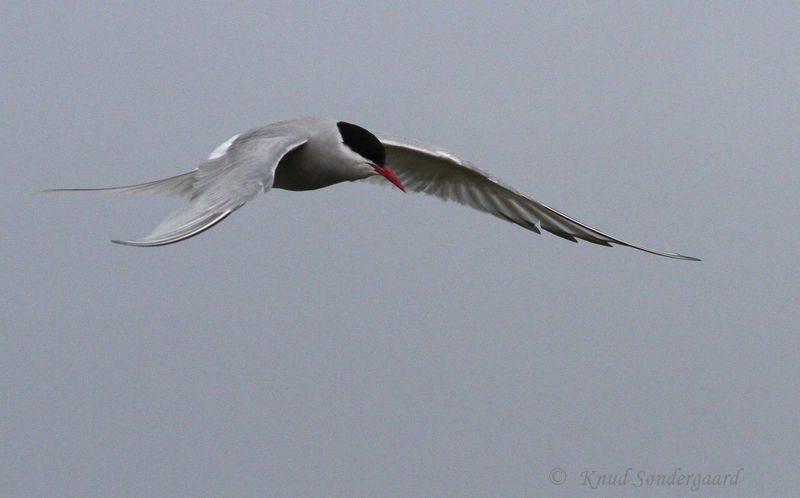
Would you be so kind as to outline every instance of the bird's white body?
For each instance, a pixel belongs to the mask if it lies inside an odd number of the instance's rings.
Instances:
[[[210,228],[258,194],[274,187],[290,190],[313,190],[341,182],[365,179],[394,184],[400,189],[429,194],[444,200],[452,200],[491,214],[538,233],[541,228],[572,241],[580,239],[602,245],[617,244],[676,259],[698,260],[692,257],[650,249],[626,242],[596,230],[524,195],[466,161],[439,148],[403,138],[371,133],[358,126],[325,118],[304,118],[276,123],[235,135],[217,147],[197,169],[174,177],[138,185],[100,189],[55,189],[127,193],[150,192],[181,195],[190,198],[187,204],[169,216],[147,237],[133,241],[114,241],[129,245],[154,246],[178,242]]]
[[[322,118],[306,118],[298,120],[284,122],[257,129],[253,133],[258,136],[265,131],[293,134],[297,136],[305,136],[307,140],[304,146],[282,158],[277,169],[273,187],[288,190],[312,190],[329,186],[336,183],[359,180],[375,174],[374,168],[360,156],[344,145],[334,120]]]

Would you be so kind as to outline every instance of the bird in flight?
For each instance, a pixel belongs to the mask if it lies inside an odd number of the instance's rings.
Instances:
[[[442,149],[411,140],[383,134],[374,134],[357,125],[326,118],[303,118],[275,123],[233,136],[218,147],[196,169],[173,177],[130,186],[81,189],[52,189],[45,192],[100,192],[110,194],[124,194],[148,192],[184,196],[189,201],[167,217],[147,236],[136,240],[113,240],[124,245],[151,247],[177,243],[209,229],[259,194],[274,188],[298,191],[317,189],[345,181],[364,180],[395,185],[399,190],[425,193],[446,201],[454,201],[514,223],[537,233],[542,229],[574,242],[579,239],[605,246],[620,245],[671,258],[696,261],[700,259],[675,253],[659,251],[623,241],[586,225],[525,195],[468,162]]]

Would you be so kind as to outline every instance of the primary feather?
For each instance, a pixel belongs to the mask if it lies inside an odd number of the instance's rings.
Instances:
[[[469,162],[439,148],[399,137],[383,134],[376,134],[386,148],[387,161],[407,190],[431,195],[445,201],[453,201],[490,214],[540,234],[539,227],[560,237],[575,242],[579,239],[605,246],[616,244],[671,258],[698,261],[698,258],[656,250],[627,242],[597,230],[574,219],[521,193],[492,175],[481,170]],[[366,180],[385,183],[384,178],[371,177]]]

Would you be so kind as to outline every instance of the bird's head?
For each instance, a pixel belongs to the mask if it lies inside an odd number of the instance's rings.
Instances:
[[[397,177],[386,164],[386,154],[384,146],[374,134],[359,126],[341,121],[337,125],[343,144],[353,152],[362,158],[367,166],[372,168],[371,174],[377,174],[381,175],[400,189],[405,192],[405,188]]]

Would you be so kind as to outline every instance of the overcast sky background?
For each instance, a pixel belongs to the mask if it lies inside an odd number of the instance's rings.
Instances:
[[[0,7],[2,158],[2,281],[0,487],[3,496],[378,496],[572,496],[690,494],[687,485],[637,488],[633,474],[622,488],[590,490],[582,480],[583,471],[726,474],[742,469],[736,487],[702,487],[702,496],[799,495],[799,299],[800,7],[794,2],[551,2],[487,3],[299,2],[295,0],[207,4],[172,2],[6,2]],[[309,115],[324,115],[446,147],[555,208],[622,239],[702,258],[700,263],[671,260],[620,247],[611,249],[533,233],[464,207],[369,184],[342,184],[314,192],[273,191],[252,202],[209,232],[177,245],[151,249],[117,246],[109,239],[142,237],[181,202],[173,198],[30,194],[42,188],[134,184],[189,171],[224,139],[254,126]]]

